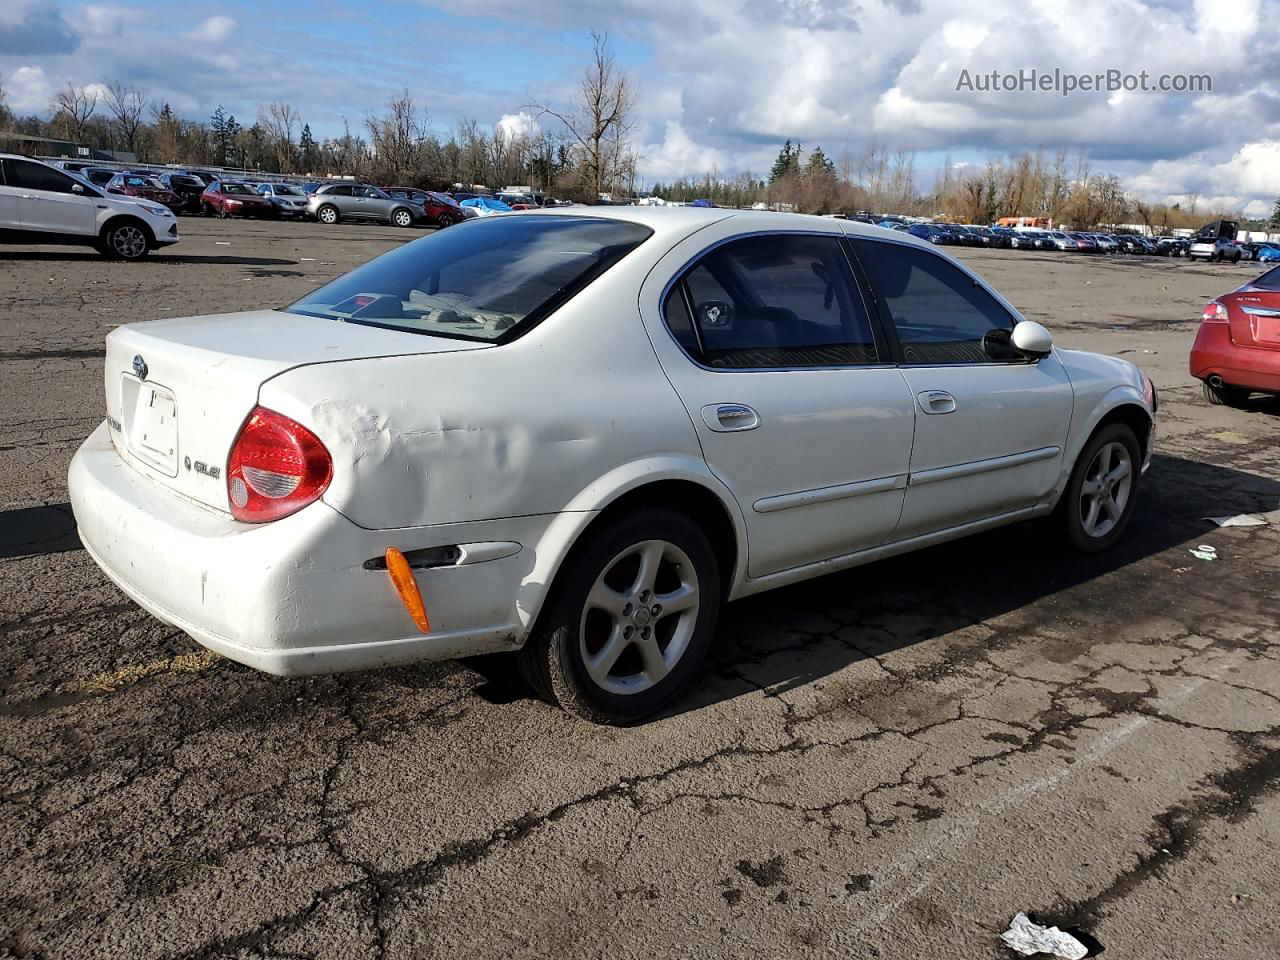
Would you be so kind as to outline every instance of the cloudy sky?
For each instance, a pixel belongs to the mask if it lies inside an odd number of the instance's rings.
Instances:
[[[784,138],[856,155],[868,142],[918,149],[918,176],[927,188],[944,155],[961,165],[1036,147],[1086,150],[1095,170],[1118,173],[1129,188],[1154,201],[1198,196],[1201,203],[1268,214],[1280,189],[1280,0],[607,0],[505,0],[352,2],[348,0],[134,0],[88,4],[65,0],[0,0],[0,72],[12,110],[45,113],[52,93],[67,81],[85,85],[118,79],[137,84],[187,117],[204,118],[220,103],[244,121],[253,118],[261,101],[294,102],[319,137],[339,131],[344,116],[355,122],[401,87],[408,87],[442,131],[463,117],[510,125],[526,103],[567,96],[588,53],[590,28],[609,32],[620,61],[638,82],[642,171],[649,178],[767,170]],[[1213,92],[1189,94],[1147,92],[1075,93],[956,90],[961,75],[1055,69],[1073,73],[1209,74]]]

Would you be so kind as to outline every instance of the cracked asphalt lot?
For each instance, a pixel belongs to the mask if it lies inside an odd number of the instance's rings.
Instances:
[[[1280,526],[1216,529],[1202,517],[1280,507],[1279,401],[1257,400],[1245,411],[1206,406],[1184,366],[1202,303],[1244,281],[1250,267],[1006,252],[966,254],[1015,304],[1051,327],[1060,343],[1130,356],[1153,375],[1163,400],[1158,452],[1126,539],[1108,555],[1080,559],[1047,546],[1038,527],[1017,527],[754,598],[726,611],[712,658],[692,691],[661,718],[628,731],[588,726],[529,698],[499,662],[455,663],[286,682],[216,658],[136,608],[101,575],[80,547],[66,500],[68,458],[102,416],[102,337],[119,322],[280,304],[412,235],[387,228],[183,220],[180,246],[132,266],[76,250],[0,248],[0,902],[0,956],[56,958],[788,957],[1007,957],[997,937],[1017,910],[1085,933],[1118,959],[1279,956],[1280,633],[1277,629]],[[1213,563],[1188,554],[1200,542],[1218,548]]]

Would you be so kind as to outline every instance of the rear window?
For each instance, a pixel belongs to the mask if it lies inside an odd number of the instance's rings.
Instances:
[[[286,309],[291,312],[412,332],[470,340],[506,342],[544,318],[650,236],[651,230],[638,224],[601,218],[545,216],[512,216],[471,221],[422,238],[374,260],[308,295]]]
[[[1280,267],[1275,267],[1263,274],[1252,282],[1249,286],[1269,290],[1280,291]]]

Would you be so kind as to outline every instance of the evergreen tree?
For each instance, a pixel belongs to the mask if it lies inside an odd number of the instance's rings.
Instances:
[[[835,166],[833,161],[828,158],[819,146],[814,149],[810,156],[806,166],[805,172],[808,177],[835,177]],[[794,159],[795,164],[798,165],[798,146],[797,153]]]
[[[1268,225],[1273,229],[1280,230],[1280,196],[1278,196]]]
[[[299,141],[299,152],[303,169],[308,172],[318,168],[318,151],[308,123],[303,125]]]
[[[772,168],[770,175],[770,183],[776,182],[790,174],[798,171],[799,167],[800,146],[798,143],[793,146],[789,138],[783,146]]]

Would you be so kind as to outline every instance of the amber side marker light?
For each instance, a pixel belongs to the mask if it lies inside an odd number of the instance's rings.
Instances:
[[[403,553],[395,547],[387,549],[385,556],[387,569],[391,580],[403,604],[415,623],[423,634],[430,633],[430,625],[424,602],[411,568]]]

